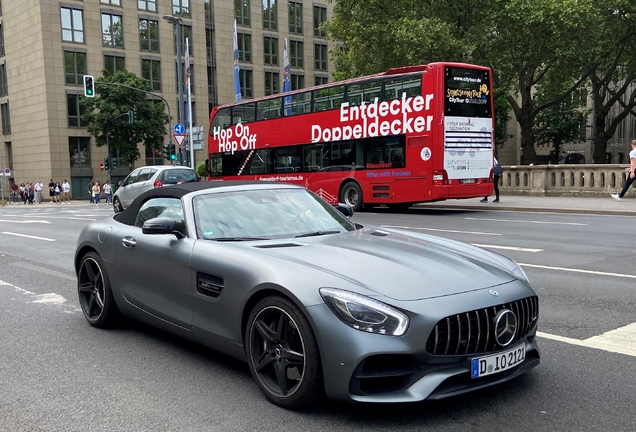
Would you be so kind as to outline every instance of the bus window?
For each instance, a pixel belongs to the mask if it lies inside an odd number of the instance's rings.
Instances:
[[[489,74],[486,70],[452,67],[445,67],[444,108],[444,112],[446,116],[478,117],[491,118],[491,92]]]
[[[312,172],[319,171],[330,165],[329,156],[329,144],[325,143],[320,143],[303,146],[304,154],[304,171]]]
[[[401,168],[405,167],[405,152],[404,135],[399,136],[376,138],[367,139],[366,148],[366,167],[370,169],[395,168]]]
[[[274,173],[272,156],[273,158],[273,150],[269,149],[260,149],[255,151],[255,152],[251,158],[250,173],[253,174],[267,174]]]
[[[381,99],[382,80],[376,80],[370,82],[351,84],[347,86],[347,97],[350,106],[354,106],[361,105],[362,102],[370,103],[374,102],[376,98]]]
[[[250,152],[248,149],[244,151],[237,151],[233,153],[229,152],[223,153],[222,158],[222,170],[224,176],[236,176],[246,174],[244,170],[247,163]]]
[[[222,155],[220,154],[216,154],[214,155],[210,155],[210,161],[209,165],[210,171],[210,176],[214,177],[217,176],[221,176],[223,175],[222,166]]]
[[[422,78],[419,74],[418,76],[398,79],[386,79],[383,100],[401,99],[404,92],[407,97],[413,97],[422,94],[421,86]]]
[[[289,147],[283,147],[271,150],[274,152],[274,173],[285,173],[301,171],[301,146],[291,146]]]
[[[311,112],[311,92],[303,92],[305,93],[295,94],[291,96],[291,113],[292,115],[308,113]]]
[[[232,124],[243,123],[254,121],[255,119],[256,104],[253,102],[242,105],[234,106],[233,111]]]
[[[219,128],[223,129],[231,125],[231,107],[218,110],[213,120],[212,126],[210,129],[210,133],[212,136],[214,128]]]
[[[355,166],[355,152],[351,150],[355,149],[354,148],[351,141],[341,141],[337,142],[331,142],[331,166],[340,166],[350,168],[351,166]]]
[[[345,86],[342,85],[320,89],[314,91],[314,100],[313,111],[322,111],[340,107],[344,99],[344,94]]]
[[[282,111],[282,98],[278,97],[278,98],[263,100],[258,102],[257,109],[257,120],[272,119],[281,117]]]

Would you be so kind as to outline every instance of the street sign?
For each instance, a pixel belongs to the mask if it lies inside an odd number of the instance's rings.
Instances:
[[[4,171],[4,175],[6,176],[10,176],[11,174],[11,170],[8,168],[7,167]]]
[[[185,141],[186,137],[186,135],[184,134],[178,134],[176,132],[173,136],[178,145],[179,148],[181,148],[184,141]],[[175,128],[176,130],[176,127]]]
[[[184,134],[185,132],[185,127],[180,123],[176,123],[174,126],[174,134]]]
[[[104,163],[100,163],[100,170],[103,171],[105,170],[105,166]]]

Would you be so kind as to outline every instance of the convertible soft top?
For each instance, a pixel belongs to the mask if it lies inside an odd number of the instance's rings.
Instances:
[[[285,183],[268,182],[258,181],[202,181],[200,182],[192,182],[156,188],[147,191],[138,196],[123,212],[115,215],[115,219],[119,222],[128,225],[134,225],[139,210],[145,201],[151,198],[158,197],[163,197],[180,198],[189,193],[203,190],[238,187],[243,187],[251,185],[267,186],[272,187],[288,187],[293,185]]]

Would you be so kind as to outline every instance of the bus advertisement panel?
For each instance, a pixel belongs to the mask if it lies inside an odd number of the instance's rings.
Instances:
[[[208,169],[210,180],[235,179],[291,182],[305,186],[332,203],[343,202],[358,210],[364,205],[384,204],[393,207],[406,207],[414,203],[455,198],[483,197],[492,191],[492,101],[489,94],[490,85],[488,68],[468,65],[435,63],[430,65],[392,69],[384,73],[292,92],[215,108],[211,114]],[[291,97],[291,107],[282,103]]]

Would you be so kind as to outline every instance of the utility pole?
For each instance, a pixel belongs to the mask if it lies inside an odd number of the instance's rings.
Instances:
[[[175,25],[176,33],[176,44],[177,66],[178,101],[178,111],[179,123],[185,124],[184,101],[182,51],[182,25],[181,27],[182,20],[180,17],[170,16],[165,16],[162,18]],[[180,149],[180,162],[182,166],[185,166],[187,161],[187,153],[186,146],[182,145]]]

